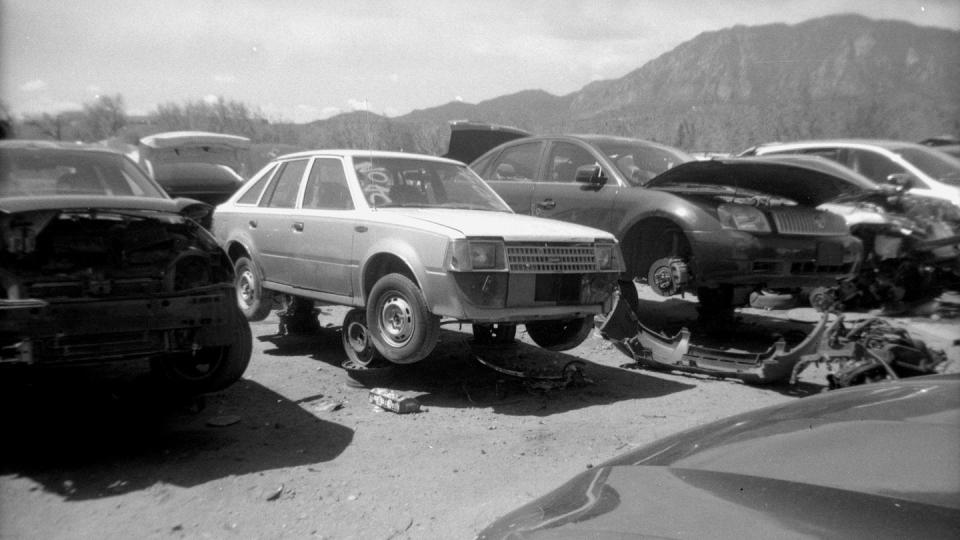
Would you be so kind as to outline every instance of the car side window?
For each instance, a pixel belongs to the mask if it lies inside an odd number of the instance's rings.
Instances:
[[[908,173],[907,170],[883,156],[875,152],[864,150],[855,149],[850,151],[850,166],[865,176],[879,183],[888,183],[888,177],[893,174],[902,173]]]
[[[276,166],[274,165],[257,179],[253,182],[255,182],[242,196],[237,199],[236,204],[242,204],[255,205],[259,201],[264,189],[276,170]]]
[[[307,160],[303,159],[287,162],[282,164],[276,179],[261,202],[261,206],[273,208],[294,208],[295,206],[301,179],[306,168]]]
[[[531,142],[512,146],[503,150],[492,164],[486,176],[489,180],[502,181],[533,181],[536,175],[538,162],[543,144],[542,142]]]
[[[306,209],[330,209],[347,210],[355,208],[350,194],[342,163],[339,159],[329,158],[316,158],[314,162],[307,181],[302,207]]]
[[[574,144],[563,142],[557,142],[552,145],[547,162],[548,171],[544,181],[551,182],[571,183],[575,182],[576,171],[580,166],[596,164],[596,158],[587,150]]]

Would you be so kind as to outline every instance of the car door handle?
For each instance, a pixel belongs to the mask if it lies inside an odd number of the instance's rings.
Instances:
[[[259,223],[255,220],[250,220],[248,223],[250,228],[257,228],[258,224]]]
[[[296,232],[303,232],[304,228],[304,226],[303,222],[294,222],[292,226],[292,229]]]
[[[356,232],[361,233],[367,232],[368,228],[365,226],[361,226],[355,226],[355,228],[354,228]]]
[[[556,202],[552,199],[546,199],[536,203],[537,207],[541,209],[550,210],[556,208]]]

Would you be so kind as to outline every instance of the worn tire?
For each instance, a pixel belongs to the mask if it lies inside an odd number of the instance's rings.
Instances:
[[[260,321],[266,318],[272,308],[273,300],[273,294],[262,287],[263,278],[257,266],[248,257],[240,257],[234,262],[235,276],[235,288],[237,304],[248,321]]]
[[[508,344],[514,342],[516,335],[516,324],[510,323],[493,323],[491,324],[483,323],[472,324],[472,329],[475,342],[479,344]]]
[[[421,360],[430,354],[436,345],[439,337],[439,318],[432,314],[429,310],[423,293],[412,280],[402,274],[392,273],[384,276],[375,283],[370,293],[366,310],[366,319],[371,339],[379,352],[389,361],[400,364],[409,364]]]
[[[194,394],[214,392],[224,389],[239,379],[249,364],[252,353],[252,334],[248,322],[237,316],[233,343],[223,346],[202,348],[198,351],[173,354],[154,360],[151,364],[151,371],[179,392]]]
[[[594,317],[592,315],[586,317],[562,320],[532,321],[525,324],[528,336],[540,347],[552,351],[565,351],[576,347],[586,340],[594,326]]]

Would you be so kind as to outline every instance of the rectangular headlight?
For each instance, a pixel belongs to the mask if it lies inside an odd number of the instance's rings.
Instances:
[[[733,229],[749,232],[771,232],[771,228],[767,219],[760,209],[750,206],[734,204],[721,204],[717,209],[718,217],[723,227]]]
[[[597,245],[595,252],[596,261],[598,269],[603,270],[608,270],[613,269],[614,265],[613,245]]]
[[[477,240],[470,240],[460,239],[453,242],[449,264],[450,269],[456,271],[499,270],[505,269],[505,248],[503,242],[499,241]]]

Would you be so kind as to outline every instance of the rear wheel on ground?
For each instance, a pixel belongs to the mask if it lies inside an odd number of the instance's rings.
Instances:
[[[525,324],[528,335],[536,344],[545,349],[555,351],[564,351],[574,348],[586,340],[594,326],[594,317],[592,315],[586,317],[562,320],[538,321],[532,321]]]

